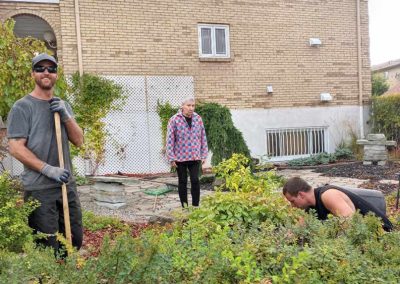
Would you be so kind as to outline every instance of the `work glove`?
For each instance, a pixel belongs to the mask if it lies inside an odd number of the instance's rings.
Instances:
[[[41,173],[49,178],[54,180],[60,183],[67,183],[70,176],[70,172],[68,170],[57,167],[51,166],[47,164],[46,163],[42,169],[41,168]]]
[[[72,117],[70,113],[69,113],[67,109],[64,101],[59,98],[55,97],[50,101],[50,109],[52,113],[58,112],[60,115],[61,121],[64,122],[65,122]]]

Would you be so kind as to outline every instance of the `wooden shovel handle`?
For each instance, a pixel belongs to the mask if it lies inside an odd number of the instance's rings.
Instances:
[[[62,186],[62,196],[63,204],[64,222],[66,237],[67,240],[70,245],[72,245],[71,229],[70,222],[69,206],[68,203],[67,188],[65,183],[63,183]],[[54,115],[55,127],[56,133],[56,137],[58,152],[59,164],[60,168],[64,169],[64,160],[62,144],[61,125],[60,120],[60,116],[58,112],[55,112]]]

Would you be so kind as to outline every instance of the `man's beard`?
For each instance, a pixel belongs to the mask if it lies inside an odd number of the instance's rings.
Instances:
[[[51,82],[47,84],[43,84],[42,79],[38,78],[36,78],[35,81],[36,83],[41,89],[46,90],[51,90],[53,87],[55,83],[51,78],[46,78]]]

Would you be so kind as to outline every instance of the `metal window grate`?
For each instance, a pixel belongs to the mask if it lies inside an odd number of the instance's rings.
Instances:
[[[296,158],[309,156],[313,154],[319,154],[317,153],[327,152],[328,144],[327,127],[309,127],[305,128],[290,128],[270,129],[266,129],[266,142],[267,154],[270,159],[275,161],[284,160],[288,160]]]

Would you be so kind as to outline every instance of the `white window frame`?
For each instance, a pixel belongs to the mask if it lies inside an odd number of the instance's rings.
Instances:
[[[229,25],[213,24],[198,24],[198,33],[199,57],[202,58],[230,58],[230,48],[229,29]],[[211,44],[212,54],[203,54],[202,51],[202,46],[201,29],[204,28],[210,28],[211,30]],[[216,45],[215,30],[217,29],[224,29],[225,31],[225,37],[226,53],[224,54],[217,54],[216,51]]]

